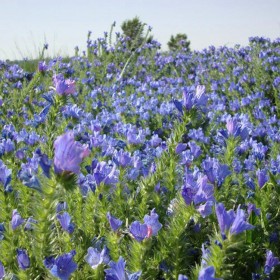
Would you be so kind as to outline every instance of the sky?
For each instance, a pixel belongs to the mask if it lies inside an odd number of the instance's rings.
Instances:
[[[46,54],[50,56],[65,55],[73,55],[76,45],[81,50],[86,50],[87,31],[92,31],[92,39],[102,37],[105,31],[109,32],[112,24],[115,20],[116,24],[114,32],[121,31],[120,27],[123,22],[138,16],[140,20],[153,28],[151,33],[162,45],[162,50],[167,50],[167,43],[172,35],[179,33],[185,33],[190,41],[192,50],[200,50],[211,45],[218,46],[226,45],[231,47],[236,44],[247,45],[249,36],[262,36],[274,39],[280,37],[280,0],[44,0],[0,0],[0,59],[10,59],[37,58],[45,42],[49,44],[49,48]]]

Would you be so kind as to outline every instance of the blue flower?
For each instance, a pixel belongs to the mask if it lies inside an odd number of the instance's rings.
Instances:
[[[197,182],[197,186],[198,188],[196,193],[193,199],[195,205],[205,202],[210,201],[214,201],[214,186],[210,184],[207,183],[207,176],[202,176],[198,178]]]
[[[190,148],[190,150],[194,157],[195,158],[199,157],[201,153],[201,149],[195,142],[191,141],[188,143],[188,144]]]
[[[280,76],[279,76],[275,78],[273,82],[273,84],[275,87],[279,87],[278,86],[280,83]]]
[[[118,230],[120,226],[121,226],[123,222],[110,214],[110,212],[107,213],[107,218],[112,229],[114,231]]]
[[[88,252],[85,258],[86,262],[94,269],[96,269],[99,265],[103,263],[106,264],[110,261],[109,256],[108,248],[105,246],[101,253],[95,248],[91,247],[88,248]]]
[[[75,85],[75,81],[70,79],[67,79],[65,80],[62,74],[58,74],[53,76],[53,81],[55,88],[56,92],[60,95],[65,95],[74,94],[76,91]]]
[[[108,280],[137,280],[139,279],[141,275],[141,271],[134,273],[128,273],[125,269],[126,262],[125,261],[121,256],[118,261],[119,262],[115,262],[111,261],[109,264],[110,268],[109,269],[105,269],[106,276],[105,279]]]
[[[5,270],[3,265],[0,260],[0,279],[3,279],[5,275]]]
[[[61,214],[57,214],[57,219],[58,219],[60,224],[62,228],[70,234],[72,234],[74,230],[74,226],[75,227],[73,223],[71,223],[71,219],[70,215],[66,212],[65,212]]]
[[[7,168],[1,160],[0,161],[0,183],[3,184],[5,192],[7,190],[8,190],[11,180],[11,170]]]
[[[78,104],[73,104],[75,105],[69,105],[65,106],[64,110],[63,111],[63,116],[66,118],[72,118],[70,117],[78,119],[83,115],[83,110],[76,105]]]
[[[34,228],[34,224],[36,224],[39,222],[31,217],[29,217],[26,222],[25,227],[24,225],[24,230],[33,230]]]
[[[37,189],[35,190],[41,191],[41,186],[39,181],[36,175],[37,170],[32,169],[30,164],[28,163],[24,164],[22,164],[21,169],[18,173],[18,176],[20,180],[21,180],[23,184],[30,188]]]
[[[230,233],[233,234],[238,234],[243,232],[244,231],[254,229],[254,226],[245,221],[247,220],[246,219],[244,210],[240,209],[240,206],[238,206],[238,209],[237,209],[235,218],[231,226]]]
[[[180,113],[183,113],[183,109],[187,110],[188,111],[195,107],[197,108],[201,108],[205,107],[208,99],[206,95],[205,94],[205,86],[199,84],[196,88],[192,87],[188,87],[184,90],[183,94],[183,98],[182,102],[178,101],[179,100],[174,100],[174,104],[177,109],[178,109]]]
[[[162,228],[162,224],[158,221],[159,216],[158,215],[155,211],[155,209],[153,209],[150,215],[145,215],[144,217],[144,221],[147,226],[148,226],[148,230],[149,232],[148,237],[157,235],[158,231]]]
[[[212,213],[212,207],[214,204],[214,186],[210,184],[208,184],[208,180],[206,175],[202,176],[200,176],[196,182],[191,174],[186,174],[185,184],[182,188],[182,192],[181,193],[187,205],[194,203],[196,206],[197,211],[201,214],[204,218]]]
[[[264,269],[264,273],[266,274],[270,274],[275,266],[280,264],[279,258],[274,256],[272,252],[273,251],[268,250],[266,253],[266,260]]]
[[[226,210],[223,204],[224,203],[220,203],[216,205],[216,214],[218,221],[221,233],[224,234],[225,234],[225,232],[229,230],[230,227],[234,220],[235,216],[234,210],[230,209],[232,210],[226,211]]]
[[[3,234],[5,230],[4,223],[0,223],[0,241],[4,239],[4,234]]]
[[[258,160],[262,161],[265,157],[268,150],[268,147],[264,145],[261,143],[253,142],[252,147],[252,152],[255,159]]]
[[[151,146],[155,148],[155,147],[159,146],[162,141],[162,139],[157,135],[159,134],[154,134],[151,139],[150,142]]]
[[[39,163],[42,169],[45,176],[50,177],[50,168],[52,163],[51,161],[46,154],[43,154],[39,148],[37,149],[36,149],[35,153],[39,158]]]
[[[179,154],[183,152],[185,149],[186,151],[187,145],[187,144],[182,143],[178,143],[175,150],[177,154]]]
[[[268,180],[268,178],[266,170],[261,169],[263,170],[258,169],[256,172],[258,183],[259,187],[262,188]]]
[[[41,72],[46,72],[48,70],[48,66],[45,61],[39,61],[38,64],[38,71]]]
[[[212,213],[212,208],[214,204],[214,202],[212,201],[207,201],[206,203],[201,205],[196,208],[196,210],[200,213],[203,218],[207,217],[208,216]]]
[[[202,250],[201,263],[202,267],[205,267],[203,268],[207,267],[207,262],[210,256],[211,256],[211,252],[207,247],[207,243],[203,243],[202,245],[201,252]]]
[[[30,267],[30,260],[27,254],[26,250],[22,249],[17,249],[17,258],[18,264],[20,269],[25,270]]]
[[[56,138],[54,143],[55,153],[54,162],[55,172],[57,173],[68,172],[72,172],[76,174],[80,173],[80,165],[83,159],[84,158],[89,155],[90,152],[87,146],[85,146],[80,143],[75,141],[73,132],[68,132]]]
[[[245,124],[241,124],[241,122],[235,117],[228,117],[226,121],[226,126],[227,130],[226,131],[224,130],[219,131],[219,132],[225,139],[229,138],[229,136],[233,136],[234,138],[239,137],[243,140],[244,140],[248,137],[249,133],[247,127],[246,129]]]
[[[68,280],[71,275],[77,269],[77,265],[74,261],[73,263],[73,258],[76,253],[74,249],[72,251],[56,258],[56,259],[52,257],[47,257],[44,261],[44,265],[45,265],[47,269],[49,269],[51,274],[56,277],[62,280]]]
[[[57,213],[67,210],[67,203],[62,201],[60,202],[58,202],[56,206],[56,211]]]
[[[145,215],[144,220],[144,224],[142,224],[138,221],[133,222],[130,227],[130,232],[135,239],[139,242],[143,241],[146,238],[157,235],[158,231],[162,228],[162,224],[158,222],[158,215],[155,211],[155,209],[153,209],[150,215]]]
[[[13,210],[12,218],[11,222],[11,226],[14,231],[18,226],[19,226],[24,223],[25,220],[24,220],[18,212],[16,208],[15,210]]]
[[[99,185],[100,185],[103,181],[105,185],[114,185],[119,181],[118,177],[119,175],[119,170],[116,169],[116,165],[111,166],[105,162],[103,160],[102,162],[92,163],[93,167],[93,174],[96,184]]]
[[[228,166],[224,164],[220,164],[218,160],[214,158],[210,158],[208,157],[202,162],[202,166],[209,180],[212,184],[215,184],[215,182],[220,186],[224,181],[227,176],[231,174],[231,173]]]
[[[142,224],[138,221],[134,221],[131,225],[130,228],[130,232],[137,241],[140,242],[144,240],[144,239],[148,237],[148,226],[146,224]]]
[[[126,167],[130,165],[131,165],[132,160],[130,155],[129,153],[122,150],[118,151],[115,151],[114,156],[114,160],[116,161],[117,165],[122,167]]]
[[[215,274],[215,270],[213,266],[208,266],[210,267],[203,268],[199,273],[198,280],[219,280],[219,278],[215,278],[214,276]]]
[[[178,280],[188,280],[188,277],[184,275],[180,274],[178,276]]]
[[[244,210],[240,209],[240,206],[238,206],[236,213],[231,209],[232,210],[227,211],[222,203],[220,203],[216,205],[216,213],[219,225],[222,235],[226,234],[227,231],[230,231],[230,234],[234,234],[233,235],[241,233],[247,230],[250,230],[254,228],[254,226],[250,224],[246,221],[245,213]]]

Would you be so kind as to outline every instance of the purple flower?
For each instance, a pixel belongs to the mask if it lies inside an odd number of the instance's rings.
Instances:
[[[59,75],[54,75],[53,80],[54,85],[56,92],[60,95],[65,95],[74,94],[76,91],[75,85],[75,81],[70,79],[67,79],[65,80],[62,74],[57,74]]]
[[[27,254],[26,250],[22,249],[17,249],[17,258],[18,264],[20,269],[25,270],[28,268],[29,268],[30,264],[30,260]]]
[[[196,88],[195,93],[194,95],[191,91],[187,91],[189,90],[183,92],[183,104],[186,109],[189,110],[193,107],[195,106],[198,107],[205,106],[207,102],[207,97],[205,94],[205,86],[201,85],[198,85]]]
[[[201,153],[201,149],[196,143],[191,141],[191,142],[188,143],[188,144],[190,148],[190,150],[194,157],[195,158],[199,157]]]
[[[259,187],[262,188],[268,180],[267,174],[266,170],[262,170],[258,169],[256,172],[257,177],[258,181]]]
[[[268,150],[268,147],[264,145],[261,143],[253,142],[252,147],[252,152],[255,159],[258,160],[262,161],[265,157]]]
[[[39,159],[39,164],[41,167],[45,176],[50,177],[50,168],[52,163],[51,161],[46,154],[43,154],[39,148],[37,150],[36,148],[35,154]]]
[[[88,253],[85,258],[86,262],[94,269],[95,269],[102,263],[102,259],[100,253],[97,249],[91,247],[89,248],[88,249]]]
[[[4,163],[0,160],[0,183],[3,184],[5,190],[7,190],[11,181],[11,172],[12,174],[11,170],[6,167]]]
[[[202,166],[210,182],[211,182],[213,185],[216,181],[219,187],[220,186],[228,175],[232,174],[231,173],[228,166],[223,164],[220,164],[218,160],[214,158],[207,158],[202,162]]]
[[[159,146],[162,141],[162,139],[157,135],[159,134],[154,134],[151,139],[150,142],[152,147],[156,147]]]
[[[144,220],[145,223],[148,227],[148,237],[157,235],[158,231],[162,228],[162,224],[160,222],[159,224],[158,217],[159,217],[157,213],[156,213],[154,208],[151,212],[150,217],[149,215],[145,215]]]
[[[44,72],[48,70],[48,67],[45,61],[39,61],[38,66],[38,71],[40,72]]]
[[[43,262],[45,267],[48,269],[51,269],[53,266],[55,262],[55,258],[52,256],[48,257],[46,257]]]
[[[178,280],[188,280],[188,277],[184,275],[180,274],[178,276]]]
[[[230,233],[233,234],[237,234],[241,233],[246,230],[250,230],[254,228],[255,227],[247,222],[246,223],[246,219],[244,210],[240,209],[240,205],[237,210],[235,218],[231,226]]]
[[[107,218],[111,227],[113,231],[117,231],[122,224],[123,222],[110,214],[110,212],[107,213]]]
[[[216,213],[220,229],[222,234],[225,234],[227,230],[228,232],[230,229],[230,233],[234,235],[234,234],[238,234],[241,233],[246,230],[250,230],[254,228],[255,227],[247,222],[246,223],[246,219],[244,210],[240,209],[239,205],[235,215],[233,210],[226,211],[225,206],[221,203],[219,203],[216,207]]]
[[[25,227],[24,225],[24,230],[33,230],[34,228],[34,224],[36,224],[39,222],[31,217],[29,217],[26,222]]]
[[[67,132],[59,137],[58,136],[54,143],[55,153],[54,161],[55,173],[61,173],[65,171],[68,172],[72,172],[76,174],[80,173],[80,164],[85,157],[89,155],[90,152],[87,146],[83,145],[79,142],[75,141],[73,132]]]
[[[5,275],[5,270],[3,265],[0,260],[0,279],[3,279]]]
[[[178,101],[179,100],[174,100],[174,104],[177,109],[178,109],[180,113],[183,113],[183,108],[188,111],[195,107],[199,108],[200,107],[205,107],[205,106],[207,102],[207,97],[205,94],[205,86],[201,85],[199,85],[195,88],[193,87],[189,87],[184,90],[183,94],[183,98],[182,102]]]
[[[270,274],[275,266],[280,264],[279,258],[278,257],[274,257],[273,253],[271,252],[273,251],[268,250],[266,253],[266,260],[264,269],[264,273],[266,274]]]
[[[193,196],[193,201],[195,205],[209,201],[214,201],[214,186],[210,184],[207,183],[207,176],[201,176],[203,177],[199,177],[197,181],[197,186],[198,188],[196,193],[194,197]]]
[[[229,135],[234,135],[235,131],[237,130],[238,124],[237,120],[232,118],[228,118],[230,119],[227,119],[227,121],[226,125],[227,131]]]
[[[18,212],[16,208],[15,210],[13,210],[12,218],[11,223],[12,229],[14,230],[19,226],[24,223],[25,220],[24,220]]]
[[[137,241],[140,242],[144,240],[146,238],[157,235],[158,231],[161,229],[162,225],[158,220],[158,215],[155,211],[155,209],[153,209],[150,215],[145,215],[144,220],[144,224],[142,224],[138,221],[133,222],[130,227],[130,232]]]
[[[219,278],[215,278],[214,276],[215,274],[215,270],[213,266],[208,266],[210,267],[203,268],[199,273],[198,280],[219,280]]]
[[[226,136],[231,135],[234,137],[236,137],[240,136],[242,140],[244,140],[246,139],[248,135],[248,131],[247,128],[242,126],[240,122],[239,123],[237,119],[230,117],[229,117],[226,122],[227,134],[229,134],[224,136],[228,137]]]
[[[261,212],[261,209],[260,208],[256,208],[256,205],[252,203],[248,203],[247,207],[247,211],[249,215],[253,212],[254,212],[256,216],[260,216]]]
[[[234,210],[230,209],[232,210],[226,211],[226,210],[223,204],[224,203],[220,203],[216,205],[216,214],[218,221],[221,233],[223,234],[227,231],[228,231],[230,227],[234,220],[235,216]]]
[[[196,190],[188,186],[183,186],[182,189],[181,193],[184,200],[187,205],[190,205],[193,201],[194,195],[195,197]]]
[[[101,253],[95,248],[89,247],[88,250],[88,252],[85,258],[86,262],[94,269],[96,269],[99,265],[103,263],[107,264],[109,262],[108,251],[107,247],[104,248],[101,252]]]
[[[70,215],[66,212],[62,213],[64,214],[57,214],[57,219],[58,219],[60,224],[62,228],[70,234],[72,234],[74,230],[74,225],[75,224],[71,223],[71,219]]]
[[[100,185],[103,181],[105,185],[114,185],[118,182],[119,170],[116,169],[116,165],[111,166],[105,162],[103,160],[102,162],[98,162],[97,164],[93,162],[92,165],[94,166],[93,175],[97,185]]]
[[[207,217],[208,216],[212,213],[212,208],[214,204],[214,202],[212,201],[207,201],[206,203],[201,205],[196,208],[196,210],[200,213],[203,218]]]
[[[60,202],[58,202],[56,206],[56,211],[57,213],[67,210],[67,203],[62,201]]]
[[[201,250],[202,252],[201,260],[201,264],[203,268],[207,267],[207,262],[209,258],[211,255],[211,251],[210,251],[208,247],[207,249],[207,244],[205,243],[203,243],[202,246]]]
[[[176,150],[175,150],[177,154],[179,154],[183,152],[185,149],[186,151],[187,145],[187,144],[182,143],[178,143],[177,147],[176,145]]]
[[[130,232],[137,241],[140,242],[147,238],[149,233],[148,232],[148,226],[144,223],[145,224],[141,224],[139,221],[135,221],[131,224],[130,228]]]
[[[275,87],[279,87],[278,86],[280,83],[280,76],[279,76],[275,78],[273,82],[273,84]]]
[[[72,251],[63,255],[58,257],[55,260],[53,257],[49,257],[44,260],[44,265],[45,265],[47,269],[49,269],[51,274],[56,277],[62,280],[68,280],[70,276],[77,268],[77,263],[73,262],[73,258],[76,253],[74,249]]]
[[[195,181],[192,175],[187,173],[185,181],[185,185],[182,188],[182,196],[184,199],[187,205],[189,205],[193,203],[197,206],[196,208],[198,212],[203,216],[201,217],[206,217],[212,213],[212,207],[214,203],[214,186],[210,184],[208,184],[208,179],[206,175],[202,176],[201,176]]]
[[[118,165],[122,167],[126,167],[130,165],[131,165],[132,160],[129,153],[122,150],[118,151],[116,151],[115,154],[115,160],[117,161]]]
[[[119,262],[115,262],[111,261],[109,264],[110,268],[109,269],[105,269],[106,276],[105,279],[108,280],[137,280],[139,279],[141,275],[141,271],[136,272],[131,274],[126,271],[125,268],[126,263],[124,259],[121,256],[118,261]]]

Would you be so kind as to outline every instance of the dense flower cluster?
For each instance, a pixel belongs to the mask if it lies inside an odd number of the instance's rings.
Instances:
[[[66,60],[60,57],[46,61],[41,60],[32,74],[17,65],[0,60],[0,279],[46,279],[53,277],[60,279],[115,279],[119,280],[154,279],[197,279],[201,280],[230,279],[280,279],[280,220],[279,215],[280,195],[280,50],[279,39],[273,41],[262,37],[250,38],[248,47],[210,47],[201,51],[165,53],[160,51],[158,42],[151,40],[132,51],[127,37],[117,33],[115,43],[106,32],[103,37],[93,41],[89,32],[86,52]]]

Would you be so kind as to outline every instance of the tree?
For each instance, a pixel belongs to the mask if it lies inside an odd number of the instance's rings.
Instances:
[[[139,18],[137,17],[136,17],[131,20],[127,20],[123,22],[121,26],[123,33],[126,37],[129,37],[130,41],[128,42],[128,46],[133,49],[134,49],[140,46],[145,40],[146,39],[147,41],[148,42],[152,40],[152,36],[149,36],[149,38],[145,38],[143,32],[144,34],[144,29],[146,24],[141,22]]]
[[[178,33],[175,37],[172,35],[168,43],[168,47],[170,51],[173,51],[184,50],[188,52],[190,52],[190,42],[188,39],[186,34]]]

